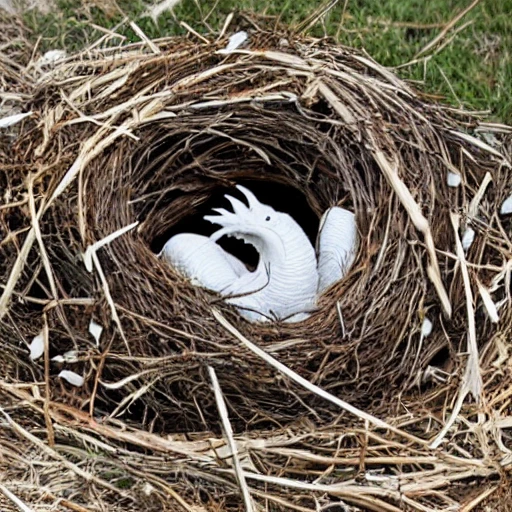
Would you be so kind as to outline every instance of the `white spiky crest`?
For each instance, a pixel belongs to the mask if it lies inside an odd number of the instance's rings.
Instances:
[[[241,185],[236,185],[237,188],[243,193],[247,200],[248,201],[249,209],[253,210],[254,209],[258,209],[258,207],[263,206],[253,193],[248,189],[245,187]]]
[[[223,208],[215,208],[212,210],[220,215],[208,215],[203,218],[214,224],[221,226],[221,229],[212,234],[210,238],[214,241],[217,241],[224,236],[233,236],[253,245],[260,251],[265,247],[271,248],[272,252],[280,257],[285,258],[286,252],[283,241],[280,233],[276,232],[273,224],[268,224],[265,220],[268,216],[275,217],[282,214],[275,211],[272,207],[262,204],[250,190],[238,184],[237,187],[243,194],[247,200],[248,206],[236,198],[227,194],[225,196],[233,208],[233,213]]]

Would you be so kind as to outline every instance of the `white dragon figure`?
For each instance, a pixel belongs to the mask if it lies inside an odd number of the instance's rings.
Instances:
[[[276,211],[271,207],[260,202],[251,191],[240,185],[236,185],[246,198],[248,205],[229,195],[225,196],[231,204],[233,212],[220,208],[213,209],[218,215],[205,215],[204,219],[222,227],[209,237],[191,233],[183,233],[173,236],[163,247],[160,257],[197,285],[217,292],[226,298],[227,302],[236,306],[244,317],[251,321],[263,321],[282,320],[294,322],[304,320],[315,305],[318,295],[343,277],[353,262],[357,247],[357,229],[354,214],[339,207],[328,208],[321,220],[316,252],[299,224],[288,214]],[[248,270],[244,263],[215,243],[224,236],[236,237],[253,246],[259,252],[259,261],[256,269],[252,272]]]

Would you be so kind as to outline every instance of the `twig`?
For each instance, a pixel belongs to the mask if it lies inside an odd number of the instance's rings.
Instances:
[[[209,375],[213,386],[216,403],[222,423],[224,432],[230,448],[236,477],[242,494],[246,511],[251,512],[254,510],[253,502],[245,479],[245,475],[240,463],[237,445],[234,439],[232,428],[230,423],[227,409],[221,389],[214,368],[210,366],[208,366]]]
[[[395,499],[400,499],[400,493],[383,487],[366,485],[362,486],[355,485],[351,483],[319,484],[304,482],[276,476],[270,476],[252,473],[245,473],[248,479],[284,487],[311,492],[327,493],[332,495],[339,496],[349,501],[357,500],[369,506],[372,500],[376,500],[378,506],[370,508],[381,512],[400,512],[400,509],[388,503],[374,498],[376,496],[387,498],[392,497]]]
[[[224,36],[228,28],[231,23],[234,16],[234,12],[230,12],[232,13],[229,13],[225,20],[221,30],[216,40],[217,41],[221,40]]]
[[[8,306],[15,287],[24,267],[29,253],[36,238],[36,233],[33,227],[28,232],[22,247],[12,268],[7,281],[3,290],[2,296],[0,298],[0,322],[9,310]],[[39,216],[42,212],[40,209]]]
[[[78,476],[82,478],[87,482],[93,482],[116,493],[124,498],[128,498],[128,495],[123,491],[103,480],[83,470],[75,464],[69,461],[24,428],[12,419],[10,415],[0,406],[0,413],[4,416],[8,423],[19,436],[28,441],[55,460],[60,461],[66,468],[70,470]]]
[[[446,47],[454,41],[458,34],[476,22],[474,20],[470,20],[465,23],[453,31],[453,32],[448,39],[437,47],[434,52],[433,52],[427,56],[422,57],[422,59],[427,59],[430,57],[437,55],[443,51]]]
[[[451,83],[441,67],[442,66],[440,66],[436,64],[436,66],[438,69],[445,82],[448,86],[453,97],[454,97],[458,104],[459,108],[463,108],[463,104],[456,93]]]
[[[470,512],[498,489],[498,486],[495,486],[488,489],[481,493],[468,503],[460,508],[458,512]]]
[[[124,332],[119,315],[118,315],[116,307],[109,288],[108,282],[102,268],[96,252],[92,252],[92,260],[100,278],[102,285],[104,294],[108,304],[109,304],[111,311],[112,317],[117,326],[119,331],[127,350],[128,355],[131,355],[131,352],[129,344]]]
[[[324,2],[318,7],[308,16],[301,22],[297,26],[293,28],[294,34],[302,34],[306,32],[312,28],[319,20],[327,15],[331,9],[335,7],[338,4],[339,0],[329,0]]]
[[[449,134],[450,133],[465,141],[470,143],[479,148],[490,153],[499,158],[503,161],[503,163],[510,167],[511,165],[510,161],[507,160],[507,157],[492,147],[481,140],[468,134],[453,130],[449,130]]]
[[[463,10],[451,20],[437,36],[417,53],[414,58],[417,58],[422,55],[426,53],[440,42],[452,28],[455,25],[468,13],[475,7],[480,3],[480,0],[474,0],[467,8]]]
[[[143,42],[144,41],[154,54],[157,55],[161,54],[160,50],[146,35],[135,22],[131,21],[129,22],[130,26],[134,31],[140,38]]]
[[[98,241],[88,246],[83,256],[84,263],[88,271],[92,273],[93,265],[93,256],[97,250],[109,244],[113,241],[131,230],[136,227],[140,223],[137,221],[117,230],[109,235]]]
[[[188,31],[199,39],[204,43],[206,44],[210,44],[210,41],[205,37],[200,34],[195,30],[187,23],[181,20],[180,25],[183,27]]]
[[[18,507],[21,512],[34,512],[32,508],[29,507],[10,491],[4,485],[0,484],[0,491]]]
[[[45,387],[44,416],[48,434],[48,446],[53,447],[55,443],[55,436],[52,422],[49,410],[49,406],[51,398],[50,393],[50,358],[49,335],[49,330],[47,317],[46,313],[43,313],[43,331],[44,353],[44,367]]]
[[[468,210],[468,215],[471,219],[477,216],[479,206],[487,189],[487,188],[492,181],[492,176],[490,172],[487,172],[484,177],[480,186],[479,189],[470,203]]]
[[[445,426],[431,444],[430,448],[437,448],[440,444],[455,421],[462,407],[464,400],[468,393],[471,393],[477,402],[481,402],[483,386],[482,379],[480,372],[475,320],[473,305],[473,299],[468,271],[465,259],[464,250],[458,233],[459,227],[459,216],[452,213],[450,216],[455,235],[457,253],[461,267],[466,297],[466,304],[468,320],[468,357],[466,369],[461,385],[458,398],[451,415]]]
[[[430,263],[427,269],[427,273],[435,288],[441,301],[444,310],[447,316],[451,318],[452,310],[449,298],[442,281],[434,243],[431,230],[428,221],[423,215],[419,206],[414,199],[411,193],[405,184],[398,175],[396,164],[393,168],[390,163],[382,151],[376,150],[374,153],[374,158],[409,215],[416,229],[423,234],[429,255]]]

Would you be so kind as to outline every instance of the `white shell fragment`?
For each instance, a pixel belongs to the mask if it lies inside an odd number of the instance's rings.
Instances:
[[[78,387],[82,387],[84,383],[84,378],[76,373],[72,371],[67,370],[63,370],[59,373],[58,377],[63,379],[74,386]]]
[[[511,214],[512,212],[512,195],[511,195],[501,204],[500,214],[503,215]]]
[[[29,347],[30,349],[30,358],[33,362],[38,359],[43,355],[44,351],[44,341],[43,332],[41,332],[36,336],[34,337]]]
[[[464,233],[461,242],[464,250],[466,251],[469,249],[473,242],[475,237],[475,231],[471,228],[467,228]]]
[[[325,212],[320,222],[320,228],[317,245],[318,269],[319,278],[318,293],[322,293],[327,288],[344,277],[354,260],[357,250],[358,240],[357,227],[354,213],[339,207],[332,207]]]
[[[424,337],[428,337],[431,333],[433,328],[433,324],[432,323],[429,319],[425,317],[422,324],[421,331],[421,335]]]
[[[449,171],[447,175],[447,185],[454,188],[459,186],[461,182],[461,178],[460,174],[459,174]]]
[[[63,50],[50,50],[45,53],[37,62],[40,66],[41,65],[51,64],[63,59],[67,56],[66,52]]]
[[[148,482],[146,482],[143,487],[143,491],[146,496],[150,496],[157,490]]]
[[[219,50],[219,53],[226,54],[232,53],[232,52],[240,47],[248,38],[248,34],[244,31],[241,31],[234,34],[229,37],[228,44],[225,49]]]
[[[31,116],[33,113],[31,110],[30,112],[17,114],[5,117],[0,119],[0,128],[5,128],[10,127],[20,122],[27,117]]]
[[[101,325],[97,323],[93,320],[91,320],[88,328],[89,332],[94,338],[96,342],[96,346],[99,347],[99,342],[103,329]]]
[[[69,363],[73,363],[78,361],[78,351],[74,350],[73,350],[65,352],[63,355],[58,355],[52,358],[52,361],[62,363],[64,362]]]

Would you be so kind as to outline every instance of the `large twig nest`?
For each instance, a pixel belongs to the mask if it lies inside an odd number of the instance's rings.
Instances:
[[[267,31],[245,21],[249,30],[248,45],[228,55],[217,51],[226,45],[225,37],[210,43],[188,37],[115,49],[92,49],[49,68],[32,70],[33,94],[26,107],[34,112],[11,151],[0,152],[1,176],[6,182],[0,215],[2,300],[0,304],[2,342],[10,347],[1,357],[9,371],[7,380],[48,383],[48,400],[118,417],[144,428],[187,432],[219,427],[218,413],[207,368],[215,368],[235,432],[286,425],[306,415],[316,422],[336,421],[339,429],[354,423],[353,415],[340,420],[340,408],[290,381],[241,341],[245,337],[307,381],[372,414],[397,419],[420,402],[419,414],[411,423],[411,431],[425,433],[423,406],[438,411],[444,400],[451,400],[462,376],[477,400],[483,396],[476,349],[483,350],[484,385],[510,327],[510,218],[499,216],[499,207],[511,192],[511,167],[499,144],[480,137],[480,132],[504,131],[504,127],[485,125],[459,111],[427,103],[413,89],[365,55],[325,40],[304,39],[284,32]],[[239,182],[277,209],[294,215],[314,242],[320,215],[333,204],[355,211],[361,241],[357,258],[348,276],[323,295],[314,314],[302,324],[250,324],[213,294],[196,287],[155,256],[168,236],[180,230],[208,231],[198,219]],[[67,362],[33,363],[26,348],[36,334],[48,331],[49,358],[75,350]],[[72,391],[56,377],[64,367],[85,377],[85,385]],[[500,323],[493,325],[482,299],[488,296],[499,306]],[[375,499],[350,502],[378,510],[381,497],[397,502],[392,491]],[[98,345],[88,331],[91,319],[105,328]],[[476,234],[465,254],[459,243],[469,228]],[[93,252],[89,248],[115,232],[118,236]],[[442,422],[429,426],[427,438],[441,432]],[[351,457],[356,456],[355,445],[348,443]]]

